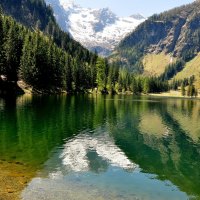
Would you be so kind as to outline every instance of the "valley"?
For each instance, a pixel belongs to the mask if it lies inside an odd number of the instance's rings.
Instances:
[[[0,0],[0,200],[92,200],[96,199],[105,200],[170,200],[177,200],[200,199],[200,128],[199,124],[200,116],[200,0],[192,1],[186,0],[188,4],[146,17],[134,11],[141,4],[144,13],[155,8],[143,6],[144,1],[134,4],[129,4],[124,0],[124,6],[117,9],[128,11],[127,5],[133,9],[133,13],[122,16],[120,12],[113,12],[115,6],[120,6],[119,2],[115,1],[111,7],[99,6],[102,1],[90,1],[91,8],[81,1],[53,0]],[[160,5],[157,1],[156,7]]]
[[[38,5],[34,0],[32,4],[22,2],[15,5],[23,15],[17,15],[18,11],[17,9],[8,10],[11,3],[3,1],[2,6],[6,14],[11,15],[14,19],[6,18],[2,18],[2,28],[3,28],[1,44],[3,48],[1,53],[2,59],[2,67],[1,74],[9,81],[19,82],[18,86],[25,85],[34,93],[56,93],[93,92],[96,87],[99,93],[129,93],[137,95],[142,94],[166,92],[170,90],[177,90],[181,92],[183,96],[198,96],[200,82],[198,65],[199,37],[198,21],[200,1],[195,1],[194,3],[182,6],[163,13],[154,15],[146,19],[138,14],[125,18],[121,18],[116,15],[108,8],[98,9],[84,8],[72,2],[68,2],[56,0],[47,0],[48,5],[43,1]],[[0,82],[2,89],[1,93],[8,93],[4,90],[9,87],[1,81]],[[11,53],[15,55],[16,60],[9,56]],[[19,23],[24,24],[22,29],[20,24],[16,24],[15,20]],[[28,9],[32,17],[27,17]],[[15,46],[18,52],[11,48],[11,46]],[[6,23],[10,24],[6,29],[4,25]],[[105,48],[103,43],[110,46]],[[17,31],[12,32],[14,26]],[[41,13],[45,13],[45,19],[43,16]],[[9,52],[4,54],[4,50]],[[31,9],[35,6],[35,10]],[[35,25],[35,29],[31,28]],[[26,92],[26,88],[22,89]],[[30,23],[27,23],[27,18]]]
[[[145,20],[145,19],[142,15],[138,14],[133,15],[128,17],[119,17],[108,8],[96,9],[84,8],[78,5],[73,2],[69,2],[64,0],[46,0],[46,3],[52,6],[54,13],[56,19],[63,31],[69,32],[72,37],[79,42],[84,46],[89,49],[93,51],[97,51],[98,55],[106,56],[110,55],[113,50],[125,36],[132,32],[137,26]]]

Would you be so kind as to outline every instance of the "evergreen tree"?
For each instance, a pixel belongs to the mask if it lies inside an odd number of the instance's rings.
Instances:
[[[98,56],[96,50],[94,54],[93,54],[91,58],[89,70],[90,72],[90,85],[92,88],[92,89],[96,86],[96,82],[97,76],[96,78],[97,73],[96,64]]]
[[[135,77],[132,77],[131,86],[131,91],[132,91],[134,95],[138,94],[138,86],[137,88],[138,85],[136,80]]]
[[[191,95],[192,97],[195,96],[195,92],[196,90],[194,85],[192,85],[192,89],[190,90],[192,90]]]
[[[3,17],[3,15],[1,7],[0,8],[0,74],[4,74],[5,72],[6,63],[5,56],[6,58],[5,54],[4,41],[5,38],[4,37],[3,20],[2,15]]]
[[[146,95],[147,94],[150,92],[150,82],[148,78],[145,78],[143,84],[143,91]]]
[[[71,68],[72,63],[71,59],[69,55],[65,54],[65,62],[66,76],[66,90],[70,92],[71,90],[72,92],[72,66]]]
[[[186,95],[185,87],[183,83],[182,82],[181,89],[181,95],[184,96]]]
[[[24,46],[23,47],[21,60],[20,67],[20,72],[19,70],[20,78],[23,80],[27,83],[31,85],[35,85],[33,84],[38,81],[35,75],[36,75],[37,71],[36,70],[36,49],[37,47],[35,43],[34,44],[32,38],[31,34],[27,34],[25,38]]]
[[[191,97],[195,96],[195,92],[196,94],[195,90],[196,92],[195,87],[192,83],[192,85],[190,84],[188,88],[187,95],[187,96]]]
[[[195,89],[195,93],[194,96],[197,97],[198,95],[198,89]]]
[[[107,90],[106,86],[107,84],[107,75],[106,77],[107,71],[108,70],[107,67],[108,67],[106,61],[102,58],[99,57],[97,60],[96,66],[97,70],[97,78],[96,82],[97,80],[98,89],[99,91],[103,91],[106,92]]]
[[[5,74],[7,75],[8,79],[9,80],[13,81],[17,81],[18,79],[17,75],[18,73],[20,62],[21,52],[23,44],[23,42],[21,38],[19,37],[21,36],[20,34],[21,30],[19,25],[18,27],[15,23],[16,22],[11,21],[10,26],[10,30],[9,28],[8,34],[5,40],[4,46],[5,50],[5,55],[6,61]]]

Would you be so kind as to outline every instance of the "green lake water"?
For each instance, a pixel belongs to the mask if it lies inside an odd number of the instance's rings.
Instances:
[[[88,95],[66,96],[29,96],[25,95],[17,98],[0,99],[0,160],[12,163],[20,163],[31,166],[36,175],[21,192],[21,199],[28,200],[111,200],[177,200],[200,199],[200,100],[164,98],[121,96],[93,96]]]

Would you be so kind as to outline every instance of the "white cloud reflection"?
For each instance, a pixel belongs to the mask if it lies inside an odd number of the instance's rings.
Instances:
[[[114,142],[109,135],[105,133],[97,136],[94,135],[84,134],[85,133],[81,134],[77,137],[67,142],[64,146],[63,152],[60,157],[62,160],[63,165],[68,166],[66,167],[76,172],[79,172],[90,171],[91,164],[91,159],[89,159],[88,154],[91,152],[95,152],[93,160],[98,159],[99,156],[105,163],[105,161],[109,163],[110,165],[122,168],[128,170],[133,170],[136,168],[136,164],[133,164],[127,157],[124,152],[122,152],[120,148],[116,146]]]

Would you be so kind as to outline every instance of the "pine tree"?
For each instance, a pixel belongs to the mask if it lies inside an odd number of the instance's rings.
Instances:
[[[19,72],[20,78],[26,82],[27,83],[31,85],[33,85],[38,81],[36,77],[37,70],[36,69],[36,48],[37,48],[35,43],[33,43],[33,40],[31,34],[27,34],[25,38],[24,46],[23,47],[21,60],[20,64],[20,68]]]
[[[18,26],[12,21],[10,24],[10,28],[8,32],[7,39],[6,37],[4,45],[5,49],[5,53],[6,63],[5,74],[7,75],[8,79],[8,80],[17,81],[17,76],[20,63],[21,52],[22,46],[22,42],[19,36],[20,31],[19,26]]]
[[[132,77],[131,86],[131,90],[134,95],[138,94],[138,86],[137,88],[138,85],[136,80],[135,77]]]
[[[71,64],[72,62],[70,56],[66,54],[65,57],[65,59],[66,63],[65,61],[66,76],[66,90],[70,92],[72,89],[72,69]]]
[[[114,91],[115,89],[114,90],[115,86],[115,70],[113,66],[110,66],[108,76],[108,82],[107,80],[108,84],[107,82],[108,88],[108,90],[112,93],[116,92]]]
[[[45,35],[38,29],[34,32],[32,32],[17,23],[10,17],[3,16],[0,13],[0,74],[4,74],[7,75],[8,79],[12,81],[17,81],[19,78],[36,88],[48,90],[48,89],[57,87],[66,89],[71,92],[72,88],[72,82],[75,90],[80,90],[96,86],[97,74],[97,70],[96,65],[98,56],[81,47],[78,43],[72,41],[69,36],[60,31],[53,23],[48,27],[48,32],[54,31],[55,35],[54,37],[49,37]],[[102,58],[104,68],[103,70],[102,79],[103,89],[107,88],[107,79],[109,66],[107,61]],[[58,39],[55,45],[55,41],[55,37]],[[59,48],[61,45],[63,49]]]
[[[195,93],[194,96],[197,97],[198,95],[198,89],[195,89]]]
[[[73,82],[72,87],[73,85],[72,89],[76,91],[80,88],[78,87],[79,85],[79,77],[78,64],[76,59],[73,60],[72,69],[72,78]]]
[[[150,82],[148,78],[145,78],[143,82],[143,90],[144,94],[148,94],[150,91]]]
[[[191,94],[192,97],[195,96],[195,92],[196,90],[194,85],[192,85],[192,88],[191,91],[192,89]]]
[[[186,95],[185,87],[183,83],[182,82],[181,89],[181,95],[184,96]]]
[[[3,21],[2,15],[3,15],[1,7],[0,8],[0,74],[5,74],[6,61],[5,58],[6,56],[5,55],[4,40],[5,39],[4,36]]]
[[[98,87],[98,88],[100,91],[104,91],[105,93],[106,89],[107,81],[107,75],[106,77],[107,68],[106,70],[107,67],[104,59],[102,58],[98,58],[97,61],[96,65],[97,71],[97,81],[96,79]]]
[[[188,88],[187,95],[187,96],[192,97],[195,95],[195,88],[193,84],[192,85],[190,84]]]
[[[92,90],[96,85],[96,81],[97,77],[96,78],[97,73],[96,64],[98,56],[96,50],[95,53],[91,56],[90,65],[90,72],[91,84],[90,85],[92,86]]]

